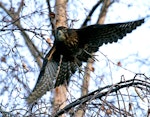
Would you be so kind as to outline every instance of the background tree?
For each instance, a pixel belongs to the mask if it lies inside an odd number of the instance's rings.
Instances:
[[[0,69],[0,90],[1,88],[0,96],[0,111],[3,116],[13,115],[26,116],[30,115],[35,116],[43,115],[44,116],[57,116],[65,113],[71,116],[116,116],[149,116],[150,112],[149,104],[150,98],[149,60],[150,56],[146,50],[149,50],[149,42],[147,37],[149,29],[148,25],[149,19],[149,0],[142,1],[125,1],[121,0],[117,1],[108,0],[82,1],[63,0],[49,1],[50,0],[40,1],[17,0],[19,1],[0,1],[1,22],[0,29],[0,56],[1,60]],[[98,53],[92,53],[98,55],[95,62],[89,59],[88,64],[83,64],[82,69],[75,74],[71,79],[69,86],[61,86],[43,96],[33,108],[30,111],[25,101],[26,96],[28,95],[34,86],[40,69],[42,65],[42,61],[45,55],[52,46],[54,38],[53,35],[53,30],[57,27],[62,25],[72,28],[79,28],[91,24],[99,23],[101,24],[111,22],[131,21],[132,20],[143,18],[144,16],[146,18],[144,26],[136,30],[135,33],[129,35],[117,44],[107,45],[102,46]],[[126,11],[122,11],[125,9],[126,7]]]

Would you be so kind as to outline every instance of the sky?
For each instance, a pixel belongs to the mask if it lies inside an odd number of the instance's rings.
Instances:
[[[99,48],[99,52],[96,53],[98,62],[97,60],[94,64],[95,71],[91,75],[90,87],[89,90],[91,91],[95,90],[95,86],[100,87],[105,86],[109,84],[114,84],[120,81],[121,80],[121,76],[124,76],[125,80],[132,79],[135,75],[135,73],[143,73],[147,76],[149,77],[150,75],[150,67],[149,69],[150,61],[150,53],[149,55],[150,47],[150,16],[150,4],[149,6],[150,0],[143,0],[145,1],[139,0],[122,0],[118,2],[113,4],[112,5],[109,9],[106,17],[105,24],[123,22],[132,21],[140,19],[145,18],[145,23],[140,26],[121,40],[120,39],[117,43],[104,45],[103,46]],[[76,19],[82,24],[82,19],[88,15],[89,14],[84,11],[89,11],[96,2],[96,0],[92,2],[91,1],[83,0],[82,3],[79,3],[78,6],[82,5],[85,6],[80,9],[79,8],[79,12],[74,9],[77,7],[71,7],[72,11],[78,12],[78,14],[75,13],[74,15],[78,15]],[[89,25],[91,24],[95,24],[96,21],[99,14],[99,7],[92,17],[92,19],[89,23]],[[143,102],[140,100],[141,107],[146,108],[150,106],[147,101]],[[74,28],[80,28],[80,23],[74,23]],[[121,63],[121,67],[115,65],[113,65],[118,63],[119,62]],[[104,77],[103,82],[102,84],[101,82],[101,77]],[[133,95],[135,91],[136,90],[132,90]],[[96,82],[94,82],[94,81],[96,77]],[[71,5],[74,6],[74,4]]]
[[[150,17],[146,16],[150,16],[150,0],[121,0],[111,5],[109,9],[106,17],[105,24],[122,22],[131,21],[139,19],[146,17],[145,22],[142,26],[139,27],[131,33],[129,34],[117,43],[104,45],[100,47],[99,52],[96,53],[98,62],[97,60],[94,64],[95,71],[91,75],[91,79],[90,86],[89,90],[92,91],[99,87],[105,86],[105,85],[119,82],[122,75],[124,75],[125,79],[127,80],[132,78],[135,74],[131,72],[140,73],[145,73],[145,75],[150,76],[150,71],[149,67],[150,63],[150,53],[149,55],[150,47]],[[71,19],[75,19],[78,21],[74,23],[73,28],[80,28],[81,25],[90,10],[97,1],[98,0],[78,0],[74,2],[73,0],[70,0],[68,4],[70,5],[68,9],[68,18]],[[36,72],[32,73],[28,73],[26,77],[31,79],[29,84],[31,89],[33,88],[39,73],[39,70],[36,66]],[[41,21],[43,21],[43,17],[38,17],[33,20],[28,19],[27,18],[28,22],[23,21],[24,25],[24,26],[28,28],[26,24],[24,23],[35,23],[35,25],[46,25],[46,23],[42,22],[44,24],[40,24]],[[95,23],[99,14],[100,6],[93,15],[91,21],[87,23],[90,25]],[[24,15],[30,13],[35,10],[34,7],[30,7],[34,4],[28,4],[30,5],[25,7],[26,9],[31,8],[30,10],[25,12]],[[28,55],[31,56],[27,50],[27,48],[25,48],[21,51],[24,51],[24,55]],[[30,59],[29,62],[34,68],[35,64],[33,58]],[[118,64],[116,63],[121,62],[122,68],[113,64],[113,63]],[[77,89],[76,93],[77,92],[75,96],[76,98],[80,96],[80,94]],[[101,83],[100,78],[100,77],[104,76],[103,84]],[[75,74],[72,79],[73,80],[77,80],[76,75],[78,74]],[[72,95],[76,92],[71,90],[70,91]],[[46,46],[39,46],[39,48],[46,48]],[[72,89],[72,83],[69,88]],[[112,62],[108,61],[108,59],[112,61]],[[81,84],[81,80],[78,82]],[[93,80],[97,79],[96,82]],[[49,33],[46,34],[49,36]],[[144,105],[148,105],[141,103]],[[0,100],[2,100],[1,97]],[[19,39],[19,34],[18,37]],[[38,39],[37,42],[39,41]],[[101,85],[98,84],[100,83]]]

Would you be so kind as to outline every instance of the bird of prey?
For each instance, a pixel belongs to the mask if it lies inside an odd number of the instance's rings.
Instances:
[[[28,95],[27,101],[29,104],[33,103],[38,99],[42,97],[47,91],[49,91],[58,86],[61,85],[68,83],[71,76],[74,74],[78,67],[82,66],[82,62],[87,62],[87,59],[92,57],[92,53],[97,52],[100,46],[104,44],[116,42],[120,39],[122,39],[128,33],[132,32],[132,30],[136,29],[136,27],[142,25],[140,24],[144,23],[144,19],[134,21],[122,23],[106,24],[101,25],[97,24],[88,26],[78,29],[69,29],[65,27],[58,27],[55,31],[55,39],[53,47],[51,49],[46,56],[43,62],[43,67],[42,67],[36,84],[33,90],[29,96]]]

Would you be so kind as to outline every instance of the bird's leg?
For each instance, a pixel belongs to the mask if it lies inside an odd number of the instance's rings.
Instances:
[[[94,60],[95,62],[95,60],[98,61],[98,58],[97,60],[95,56],[98,56],[93,54],[94,53],[90,53],[84,49],[83,51],[90,56],[90,58]]]
[[[79,59],[75,57],[75,62],[74,63],[76,66],[78,70],[78,73],[82,75],[83,76],[84,76],[84,72],[85,72],[82,68],[82,64],[80,64],[81,62],[82,61],[78,60]],[[79,77],[80,77],[80,76],[79,75]]]
[[[83,71],[81,67],[82,66],[82,62],[76,57],[74,57],[74,62],[77,67],[79,70],[79,72],[82,72]]]

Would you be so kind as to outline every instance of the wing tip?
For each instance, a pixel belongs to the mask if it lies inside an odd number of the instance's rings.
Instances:
[[[142,19],[137,20],[137,24],[138,22],[137,26],[139,26],[145,22],[145,18],[140,18]]]

